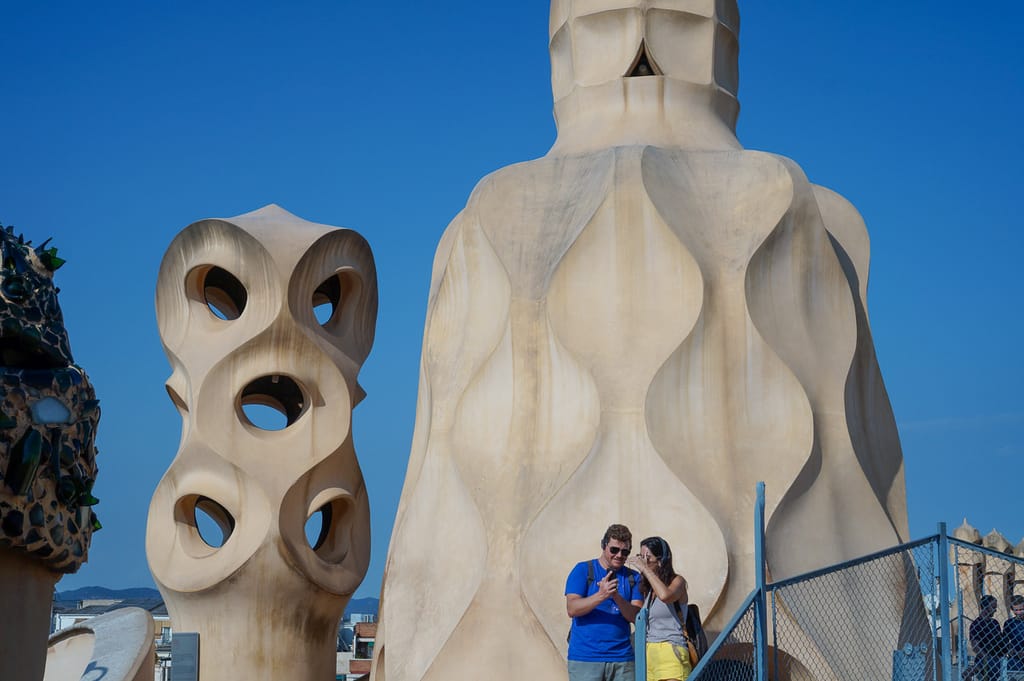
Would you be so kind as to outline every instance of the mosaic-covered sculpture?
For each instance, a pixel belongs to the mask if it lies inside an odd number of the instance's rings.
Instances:
[[[202,220],[186,228],[170,244],[161,265],[155,300],[160,334],[173,371],[165,386],[183,421],[179,452],[152,496],[145,547],[149,564],[177,631],[199,633],[199,678],[316,681],[334,677],[337,625],[351,595],[364,577],[370,554],[368,499],[352,438],[352,411],[364,395],[356,379],[373,341],[377,307],[376,269],[368,243],[355,231],[307,222],[273,205],[235,218]],[[250,418],[249,407],[267,407],[279,412],[281,427]],[[222,536],[213,537],[199,525],[202,513],[219,526]],[[320,531],[306,535],[306,523],[315,515]]]
[[[754,586],[752,508],[756,481],[767,482],[767,567],[775,580],[893,545],[908,537],[902,458],[895,422],[877,364],[866,312],[868,240],[863,220],[848,200],[810,182],[793,160],[743,149],[736,137],[739,15],[735,0],[552,0],[549,26],[557,141],[544,158],[501,169],[482,180],[444,234],[436,253],[425,327],[415,434],[385,576],[375,681],[450,681],[479,675],[554,681],[565,677],[565,578],[573,563],[597,555],[604,527],[622,521],[636,534],[666,536],[711,631],[722,628]],[[836,596],[878,617],[901,617],[905,595],[918,589],[903,576],[869,600],[851,590]]]
[[[92,492],[97,473],[95,438],[100,412],[95,393],[83,370],[74,364],[52,274],[65,262],[47,242],[35,247],[10,227],[0,230],[0,498],[0,593],[3,603],[19,611],[19,618],[4,617],[0,642],[0,679],[30,679],[45,659],[49,611],[53,586],[60,575],[75,572],[86,561],[93,531],[100,526],[92,507],[98,502]]]

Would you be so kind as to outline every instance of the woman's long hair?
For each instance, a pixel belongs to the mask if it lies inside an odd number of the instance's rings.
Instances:
[[[653,536],[645,539],[641,542],[641,546],[646,547],[658,560],[658,565],[655,571],[659,578],[666,586],[670,585],[676,575],[673,565],[671,549],[666,541],[660,536]],[[647,578],[642,576],[641,581],[641,590],[643,594],[647,594],[652,590]]]

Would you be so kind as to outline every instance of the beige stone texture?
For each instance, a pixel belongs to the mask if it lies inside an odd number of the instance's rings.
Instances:
[[[154,622],[149,612],[139,608],[129,607],[115,610],[90,619],[83,623],[51,635],[46,655],[46,667],[43,681],[77,681],[96,678],[105,681],[151,681],[154,673],[153,661],[155,656]]]
[[[994,617],[1002,622],[1013,617],[1009,605],[1009,601],[1014,584],[1015,566],[1014,562],[986,554],[984,558],[983,577],[983,592],[997,597],[997,607]],[[1013,545],[996,529],[992,529],[982,540],[982,545],[988,549],[1012,556],[1013,552]]]
[[[977,618],[980,611],[980,602],[985,554],[979,551],[974,551],[957,546],[950,549],[950,560],[956,567],[957,573],[956,578],[960,588],[961,599],[957,599],[957,606],[961,600],[963,604],[963,615],[971,621]],[[968,523],[965,517],[962,524],[953,531],[952,536],[962,541],[981,545],[982,541],[980,532]]]
[[[414,440],[386,568],[375,681],[431,681],[490,676],[550,681],[565,678],[565,577],[575,562],[596,556],[605,526],[623,521],[638,540],[654,533],[666,537],[712,632],[721,628],[754,586],[753,510],[756,481],[766,481],[768,567],[775,580],[894,545],[908,537],[902,457],[895,423],[876,360],[866,310],[869,240],[862,217],[844,197],[810,182],[796,163],[773,154],[743,150],[735,136],[739,13],[733,0],[553,0],[550,25],[553,90],[559,139],[544,158],[503,168],[483,179],[445,232],[436,253],[426,319]],[[866,598],[856,584],[839,581],[831,602],[858,606],[864,622],[924,615],[912,565],[907,565],[893,585]],[[816,629],[834,626],[834,612],[799,612],[810,647],[793,668],[830,654],[814,647]],[[869,632],[851,629],[848,644],[855,647]]]
[[[47,639],[49,628],[49,614],[53,598],[54,586],[61,575],[30,554],[18,551],[0,550],[0,612],[5,613],[4,624],[0,628],[3,638],[0,644],[0,678],[4,681],[39,681],[42,677],[46,659]]]
[[[1014,563],[1012,580],[1011,593],[1024,595],[1024,565],[1019,563]],[[1014,548],[1014,555],[1020,558],[1024,558],[1024,539]]]
[[[363,395],[356,376],[372,345],[377,309],[376,269],[368,244],[357,232],[307,222],[273,205],[235,218],[203,220],[184,229],[170,245],[161,266],[155,298],[160,335],[173,369],[166,387],[183,420],[181,448],[154,494],[149,513],[146,546],[148,561],[177,631],[200,633],[200,674],[203,679],[241,678],[259,680],[321,681],[334,673],[337,624],[349,599],[366,572],[370,548],[367,494],[353,444],[350,414]],[[286,428],[262,429],[246,415],[246,405],[270,406],[286,416]],[[216,520],[228,537],[219,548],[199,533],[196,510]],[[308,519],[319,512],[323,530],[311,546],[304,529]],[[330,304],[331,315],[319,322],[314,307]]]

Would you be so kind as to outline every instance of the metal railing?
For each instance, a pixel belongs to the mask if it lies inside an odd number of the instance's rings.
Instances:
[[[944,522],[936,535],[777,582],[767,583],[764,574],[764,487],[759,482],[755,515],[756,586],[688,677],[690,681],[950,681],[1024,681],[1024,559],[948,537]],[[637,625],[637,681],[646,681],[643,625]]]

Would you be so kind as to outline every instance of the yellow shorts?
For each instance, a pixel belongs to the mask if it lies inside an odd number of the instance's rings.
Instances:
[[[675,679],[682,681],[687,678],[692,670],[687,648],[675,645],[669,642],[646,643],[647,681],[659,681],[667,679]]]

